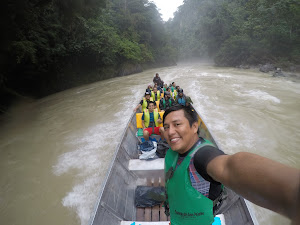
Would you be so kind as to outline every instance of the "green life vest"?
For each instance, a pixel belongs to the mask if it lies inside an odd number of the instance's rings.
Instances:
[[[143,111],[147,108],[148,104],[146,99],[147,98],[143,97],[142,111]],[[150,99],[151,102],[153,100],[151,96]]]
[[[145,109],[144,112],[144,123],[146,128],[150,127],[149,126],[150,120],[150,114],[148,109]],[[157,123],[159,113],[157,113],[159,112],[155,110],[153,111],[154,115],[155,126],[158,127],[158,121]]]
[[[157,101],[161,100],[160,99],[160,91],[157,91]],[[155,96],[154,90],[153,92],[152,90],[151,95],[154,101],[156,99]]]
[[[163,104],[165,110],[166,108],[166,103],[165,99],[163,99]],[[170,98],[169,101],[169,108],[172,104],[172,102]]]
[[[174,89],[173,96],[174,100],[176,100],[177,95],[177,91],[175,90]]]
[[[170,149],[167,152],[165,159],[165,168],[166,186],[167,200],[169,205],[170,213],[171,225],[208,225],[212,224],[214,220],[213,209],[213,201],[203,195],[192,187],[190,179],[189,170],[189,165],[193,155],[197,151],[203,147],[209,145],[214,145],[209,142],[205,141],[204,143],[199,144],[193,148],[176,169],[176,166],[179,154]]]

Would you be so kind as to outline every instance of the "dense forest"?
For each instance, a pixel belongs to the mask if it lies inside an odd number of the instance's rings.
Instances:
[[[153,2],[145,0],[5,0],[1,12],[1,29],[3,30],[0,51],[1,62],[0,79],[0,111],[4,111],[6,106],[15,98],[24,96],[41,97],[72,87],[116,76],[121,76],[141,71],[147,68],[175,65],[178,60],[188,59],[192,57],[207,57],[214,58],[217,65],[227,66],[250,65],[255,65],[263,63],[272,63],[286,68],[300,63],[300,4],[298,0],[185,0],[183,5],[179,7],[173,18],[167,22],[162,21],[159,11]]]
[[[300,0],[185,0],[176,13],[174,19],[166,24],[169,32],[173,36],[172,43],[174,47],[179,46],[179,57],[184,58],[194,56],[206,56],[213,57],[217,65],[227,66],[250,65],[256,65],[266,63],[273,63],[285,68],[300,62]]]

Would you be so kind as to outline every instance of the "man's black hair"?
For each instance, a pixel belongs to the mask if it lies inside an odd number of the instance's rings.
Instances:
[[[169,113],[180,110],[184,110],[184,114],[188,121],[189,121],[190,127],[196,122],[198,122],[198,116],[196,112],[197,111],[191,110],[193,109],[189,106],[185,106],[178,104],[173,106],[172,106],[168,108],[165,112],[163,116],[163,124],[164,122],[166,117]]]
[[[153,101],[149,101],[147,107],[148,110],[148,107],[150,104],[151,103],[155,104],[154,105],[154,107],[156,103]]]

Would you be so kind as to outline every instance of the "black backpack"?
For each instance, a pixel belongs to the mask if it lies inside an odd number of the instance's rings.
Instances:
[[[158,142],[157,146],[156,155],[160,158],[164,158],[166,154],[167,151],[170,147],[167,142],[166,140],[161,140],[163,141]]]

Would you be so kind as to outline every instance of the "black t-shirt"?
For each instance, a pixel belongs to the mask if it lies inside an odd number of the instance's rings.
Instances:
[[[226,154],[222,151],[212,146],[204,146],[194,154],[194,164],[195,168],[200,175],[206,180],[210,182],[210,184],[209,199],[213,200],[217,198],[220,194],[222,190],[221,183],[218,182],[213,179],[207,172],[207,167],[208,163],[216,157],[221,155],[225,155]],[[188,154],[194,147],[200,141],[201,142],[205,141],[201,138],[200,138],[191,149],[183,154],[179,154],[180,157],[184,157],[188,155]]]
[[[142,99],[139,104],[142,105],[143,105],[143,99]],[[147,102],[147,107],[148,105],[150,100],[146,100]]]
[[[194,165],[198,173],[206,180],[212,183],[219,184],[219,182],[215,181],[207,172],[207,167],[208,163],[216,157],[221,155],[225,155],[226,154],[222,151],[212,146],[205,146],[199,150],[194,156]]]

